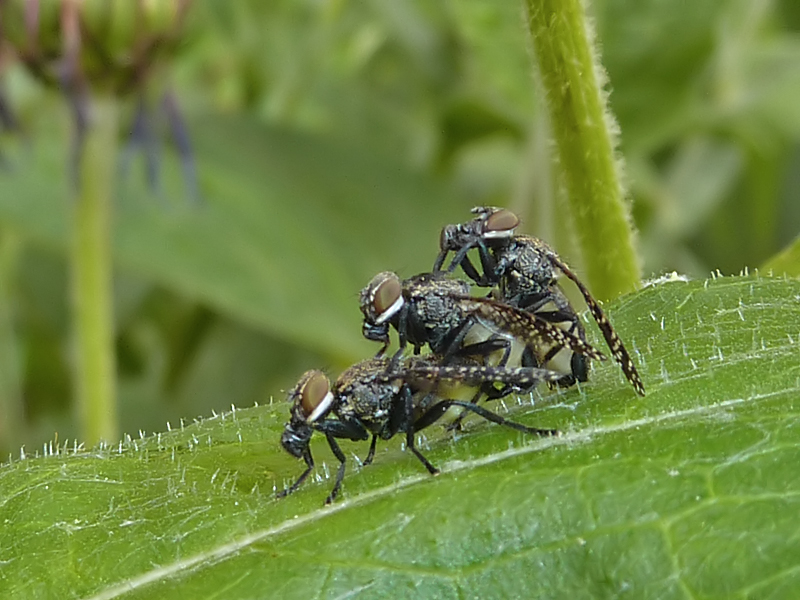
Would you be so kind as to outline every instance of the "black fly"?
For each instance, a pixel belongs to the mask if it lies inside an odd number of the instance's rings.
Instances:
[[[447,364],[456,359],[478,359],[483,363],[503,367],[508,364],[514,350],[521,350],[521,356],[511,363],[527,367],[539,367],[545,362],[534,356],[532,349],[545,347],[568,348],[576,355],[605,360],[604,356],[584,340],[533,314],[488,298],[478,298],[470,295],[471,287],[467,282],[447,278],[443,273],[422,273],[402,281],[392,272],[381,272],[360,293],[360,306],[364,317],[363,332],[368,339],[384,343],[377,356],[384,353],[390,342],[389,330],[392,326],[398,331],[399,347],[392,360],[395,365],[407,344],[411,343],[417,355],[425,344]],[[476,404],[482,396],[495,400],[511,392],[511,388],[493,381],[484,381],[471,401]],[[452,426],[459,427],[461,416]],[[519,393],[529,390],[515,388]]]
[[[472,403],[441,397],[438,389],[440,381],[450,381],[469,386],[480,385],[489,380],[522,388],[530,387],[539,381],[554,381],[563,376],[559,373],[535,368],[504,368],[473,364],[466,361],[453,365],[442,365],[438,358],[428,355],[424,357],[407,357],[394,368],[388,358],[377,357],[357,363],[342,373],[332,386],[324,373],[317,370],[307,371],[287,396],[291,403],[291,417],[281,437],[281,444],[288,453],[305,461],[306,469],[291,486],[277,495],[283,497],[297,490],[315,467],[309,444],[314,430],[324,434],[333,453],[340,463],[334,485],[325,503],[331,503],[339,493],[345,471],[346,458],[336,439],[365,441],[371,437],[371,444],[364,465],[370,464],[374,456],[377,439],[388,439],[399,433],[405,433],[407,446],[432,475],[439,472],[415,446],[415,433],[437,422],[451,406],[459,406],[492,422],[526,433],[539,436],[559,435],[556,430],[534,428],[515,423]]]
[[[440,252],[434,264],[434,272],[440,272],[450,251],[454,256],[446,272],[452,272],[459,264],[467,276],[480,286],[491,287],[496,286],[499,299],[510,305],[527,311],[585,342],[585,331],[576,312],[567,299],[557,282],[558,275],[562,273],[575,283],[585,300],[615,359],[638,394],[645,395],[644,385],[628,352],[598,303],[586,287],[554,250],[541,240],[526,235],[514,235],[514,230],[519,224],[519,218],[509,210],[491,207],[477,207],[472,211],[477,217],[465,223],[445,226],[440,235]],[[576,381],[586,381],[588,376],[588,358],[595,358],[587,353],[576,353],[574,346],[562,344],[541,344],[543,357],[536,364],[555,367],[554,360],[565,347],[571,350],[569,373],[560,383],[568,385]],[[473,248],[477,248],[481,264],[481,271],[471,261],[467,253]]]
[[[456,356],[486,357],[500,350],[505,354],[500,366],[505,365],[513,340],[520,341],[524,345],[538,346],[548,343],[594,359],[604,360],[605,356],[579,337],[536,315],[488,298],[478,298],[470,295],[470,286],[467,282],[445,278],[443,273],[423,273],[402,281],[393,272],[382,272],[375,276],[360,293],[360,307],[364,317],[363,333],[366,338],[384,343],[377,356],[384,353],[390,342],[389,330],[391,325],[398,331],[399,348],[393,359],[395,363],[409,342],[417,355],[426,344],[432,352],[442,356],[445,362]],[[481,341],[475,341],[474,330],[480,325],[490,334]]]

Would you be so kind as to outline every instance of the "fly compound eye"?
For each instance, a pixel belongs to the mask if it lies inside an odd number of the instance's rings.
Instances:
[[[385,280],[376,290],[373,303],[377,315],[376,323],[381,324],[390,319],[402,307],[404,300],[402,296],[402,287],[400,281],[396,278]]]
[[[376,274],[360,294],[360,308],[365,318],[365,322],[370,325],[381,324],[392,316],[402,305],[402,286],[396,273],[386,271]]]
[[[512,212],[506,209],[499,209],[487,218],[484,225],[483,236],[486,239],[490,239],[507,238],[512,236],[515,228],[519,225],[519,218]]]
[[[367,298],[362,292],[362,310],[368,318],[378,325],[387,321],[398,312],[403,305],[404,301],[402,294],[402,285],[396,274],[389,272],[384,272],[376,276],[366,288]],[[366,308],[363,304],[364,300],[369,304]]]
[[[326,413],[331,406],[334,398],[330,390],[330,384],[326,375],[320,371],[310,371],[298,392],[300,405],[306,421],[308,423],[316,422],[322,415]]]

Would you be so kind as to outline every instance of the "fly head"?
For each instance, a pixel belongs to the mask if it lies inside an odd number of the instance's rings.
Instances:
[[[326,375],[318,370],[310,370],[305,373],[288,395],[288,400],[292,402],[290,422],[286,424],[281,439],[281,445],[290,454],[298,458],[302,456],[307,448],[313,432],[313,424],[322,419],[330,410],[333,405],[335,398],[330,389],[330,384]]]
[[[474,207],[471,212],[477,216],[470,221],[461,224],[447,225],[441,230],[439,243],[440,252],[434,265],[434,271],[440,271],[448,253],[453,251],[455,255],[448,270],[450,272],[463,261],[470,249],[485,244],[492,247],[504,244],[506,240],[513,238],[515,229],[519,224],[519,219],[514,213],[506,209],[494,207]]]

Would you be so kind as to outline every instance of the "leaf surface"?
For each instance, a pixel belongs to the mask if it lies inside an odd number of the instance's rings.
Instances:
[[[637,361],[649,395],[637,399],[614,364],[595,365],[591,381],[580,388],[545,393],[510,409],[509,416],[525,424],[562,429],[562,438],[541,440],[473,420],[456,439],[435,427],[425,431],[421,449],[443,472],[434,479],[395,440],[381,444],[373,466],[358,469],[350,459],[341,502],[322,508],[336,462],[321,439],[313,443],[318,476],[283,501],[272,496],[299,475],[303,466],[280,451],[279,435],[288,413],[285,403],[234,411],[109,449],[73,453],[48,446],[47,455],[15,461],[0,468],[0,591],[3,597],[137,598],[372,597],[407,595],[448,598],[523,597],[607,597],[714,598],[788,596],[798,585],[800,485],[796,476],[800,439],[797,399],[800,395],[800,281],[736,276],[706,281],[658,283],[609,305],[609,315]],[[366,444],[345,445],[347,457],[365,456]]]

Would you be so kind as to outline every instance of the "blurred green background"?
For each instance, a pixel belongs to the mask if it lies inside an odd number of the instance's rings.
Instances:
[[[196,0],[181,50],[160,76],[176,93],[188,122],[198,170],[200,202],[193,200],[162,120],[161,187],[147,186],[143,155],[125,150],[136,102],[123,103],[122,151],[114,220],[116,340],[121,428],[125,432],[165,430],[166,422],[284,398],[283,393],[305,369],[320,366],[334,373],[377,349],[361,339],[357,292],[377,271],[390,269],[406,276],[431,268],[442,224],[467,220],[469,207],[480,204],[508,205],[523,217],[524,231],[544,237],[581,270],[570,236],[570,218],[550,155],[547,122],[541,110],[521,3],[514,1],[275,0],[271,2]],[[590,7],[617,121],[645,278],[674,270],[699,278],[716,269],[728,274],[758,266],[798,236],[800,225],[800,4],[796,0],[594,0]],[[15,456],[21,443],[33,452],[48,440],[78,437],[72,388],[66,221],[71,116],[61,96],[38,85],[8,53],[1,67],[4,90],[21,128],[0,137],[0,392],[10,423],[0,449]]]

